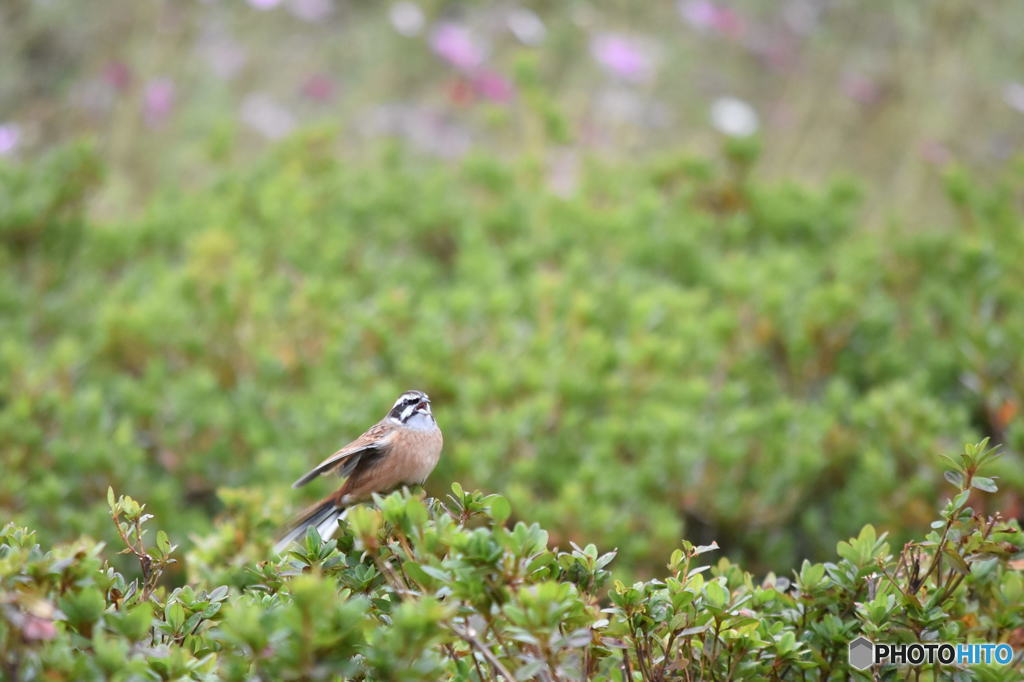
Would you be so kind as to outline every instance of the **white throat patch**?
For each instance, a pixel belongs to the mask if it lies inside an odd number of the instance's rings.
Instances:
[[[437,428],[434,418],[429,414],[421,412],[415,412],[402,424],[407,428],[418,430],[432,430]]]

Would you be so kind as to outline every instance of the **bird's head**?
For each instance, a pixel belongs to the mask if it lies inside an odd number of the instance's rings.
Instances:
[[[398,397],[390,411],[388,417],[392,420],[404,425],[433,424],[434,420],[431,411],[429,397],[423,391],[411,390],[405,392]]]

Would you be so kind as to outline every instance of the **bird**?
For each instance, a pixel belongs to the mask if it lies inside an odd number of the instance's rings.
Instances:
[[[273,549],[279,554],[294,541],[305,536],[308,528],[315,527],[322,539],[329,539],[338,527],[340,518],[348,507],[371,498],[374,493],[385,493],[403,485],[422,485],[438,463],[443,444],[443,436],[431,411],[431,402],[427,394],[418,390],[409,390],[400,395],[386,416],[357,438],[339,449],[293,483],[292,488],[302,487],[321,475],[333,473],[346,477],[344,483],[334,492],[301,512],[286,528]]]

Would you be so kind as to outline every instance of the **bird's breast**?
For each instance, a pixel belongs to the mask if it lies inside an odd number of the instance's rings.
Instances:
[[[439,429],[435,428],[431,430],[403,430],[400,438],[396,439],[392,453],[394,457],[396,467],[402,474],[402,483],[411,484],[422,484],[430,474],[438,462],[443,443],[443,439]]]

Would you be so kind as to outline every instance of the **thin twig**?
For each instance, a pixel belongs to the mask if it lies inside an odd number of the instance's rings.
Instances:
[[[453,625],[446,626],[454,633],[480,652],[491,665],[497,673],[504,677],[509,682],[515,682],[514,676],[488,648],[474,636],[467,632],[461,631]]]

